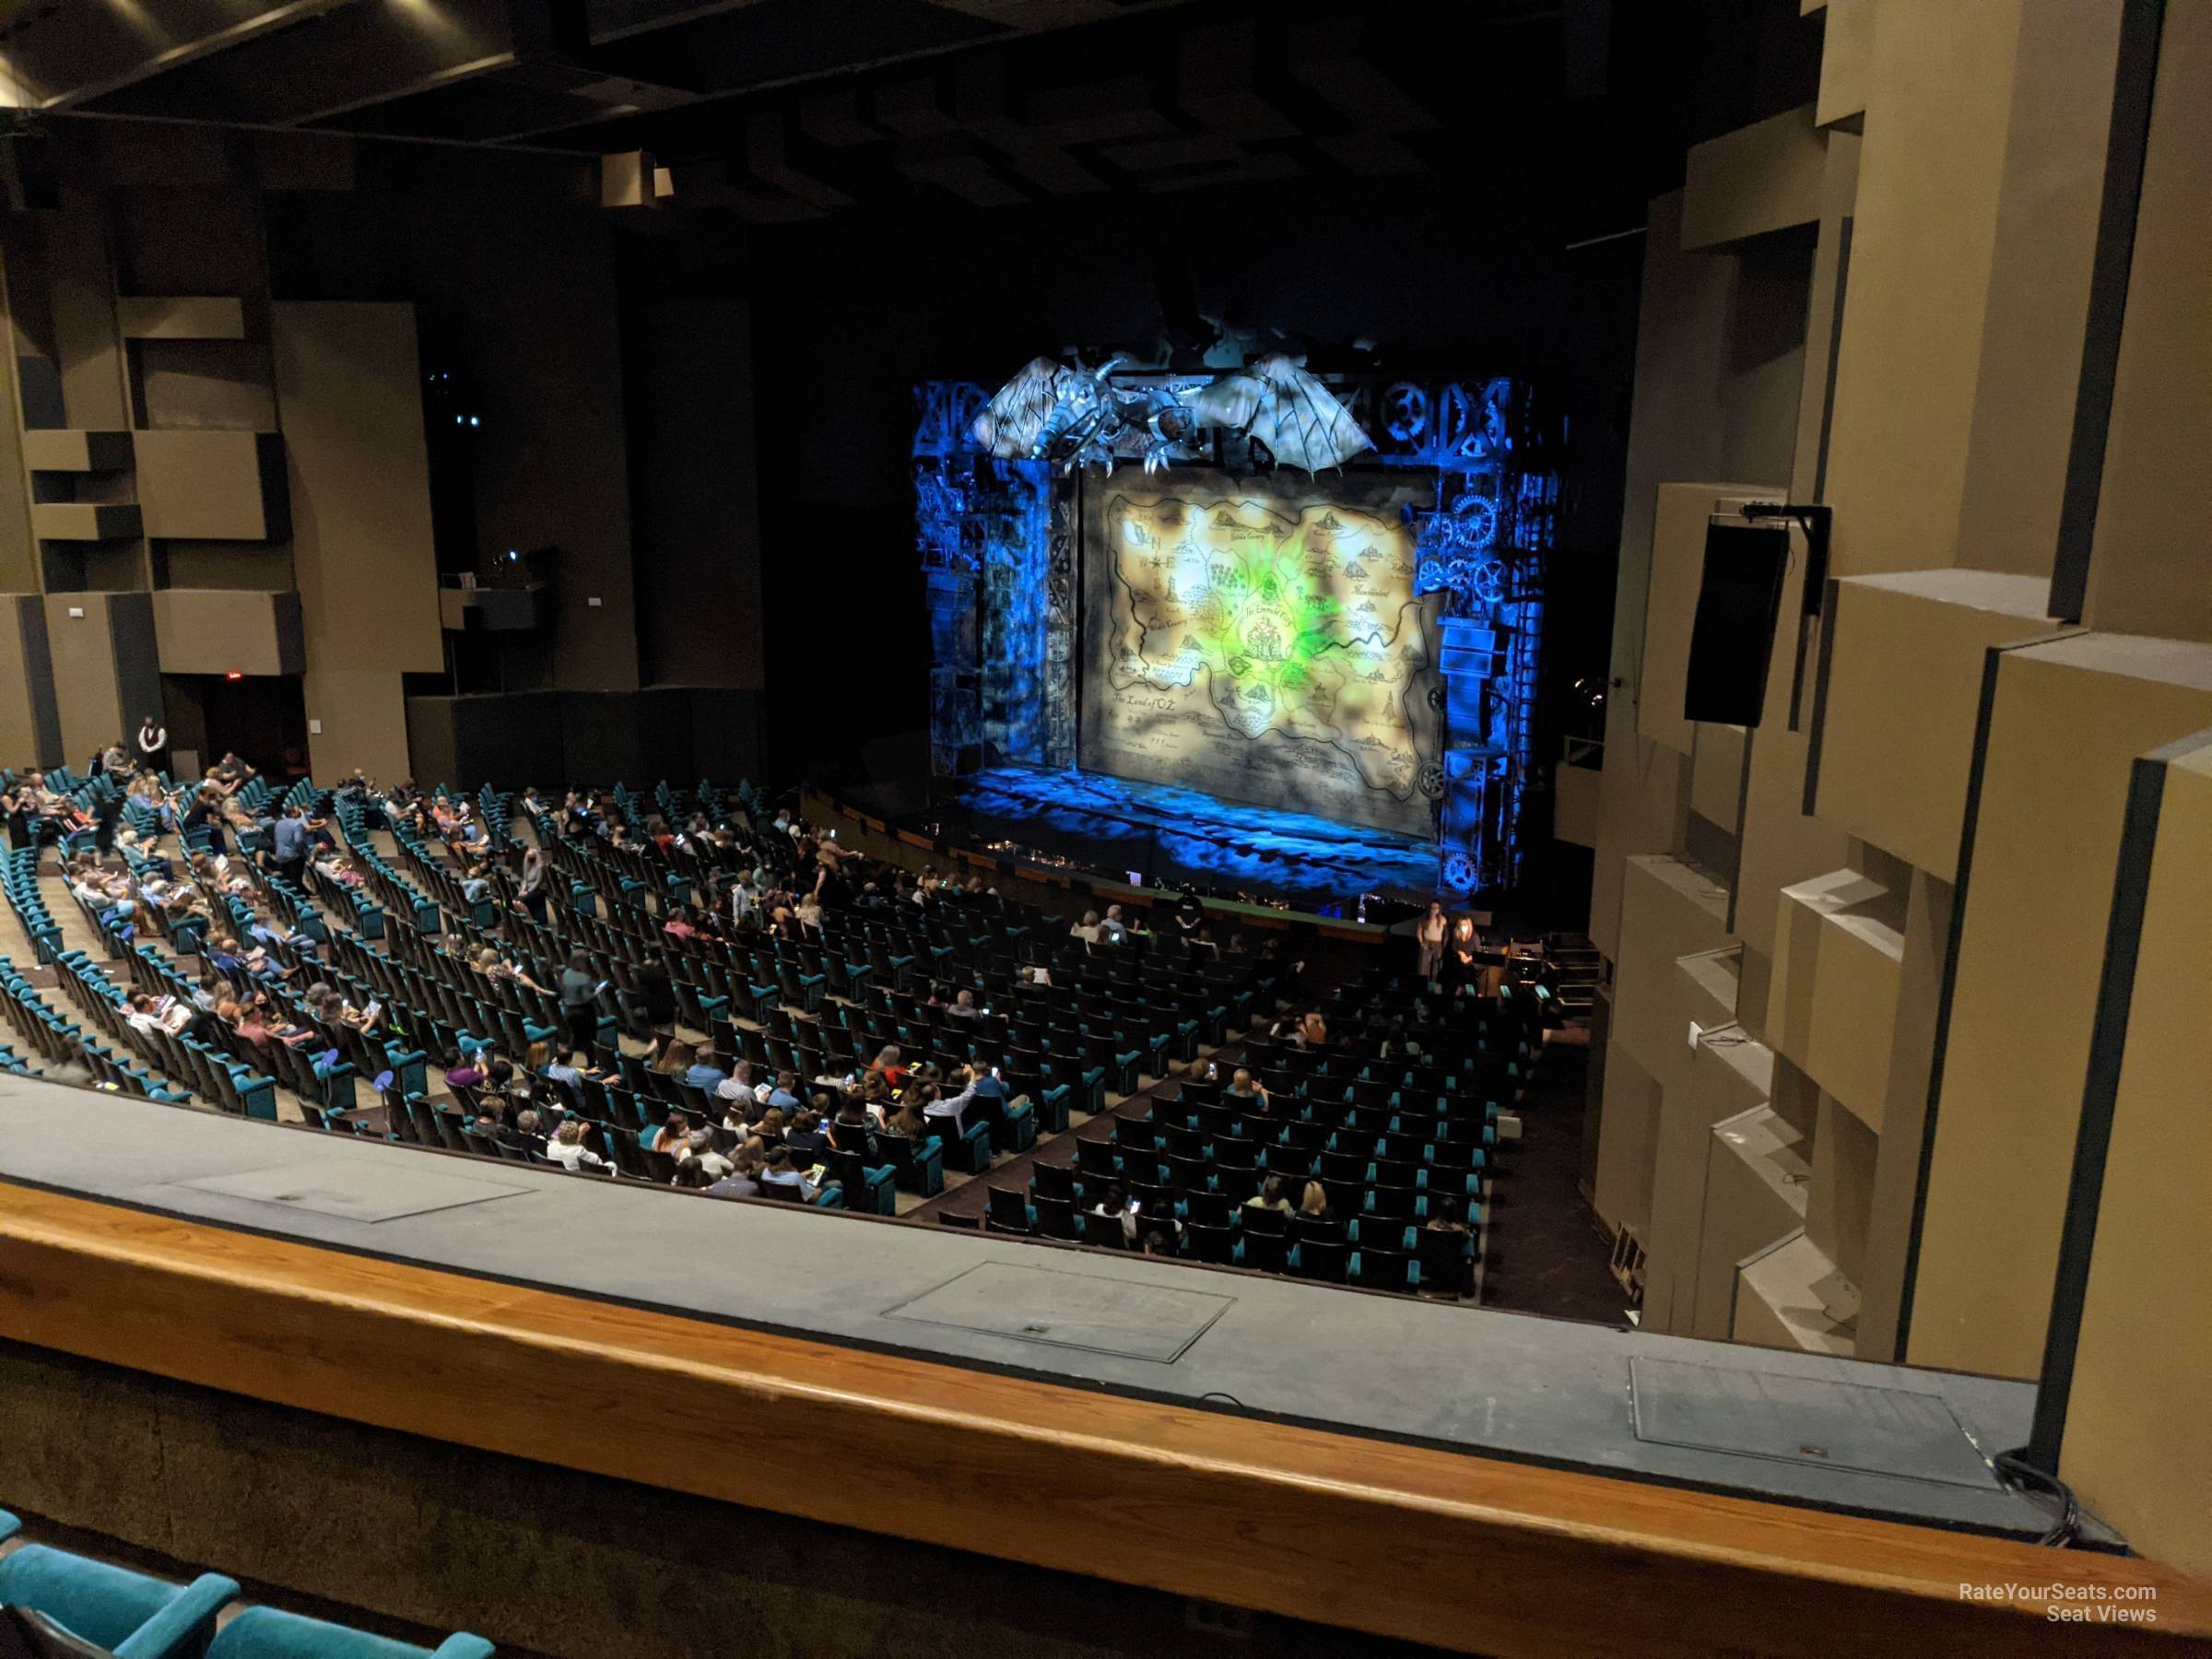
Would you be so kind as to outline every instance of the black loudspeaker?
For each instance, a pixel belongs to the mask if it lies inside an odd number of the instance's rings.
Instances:
[[[1715,521],[1708,525],[1702,579],[1690,642],[1684,712],[1687,720],[1755,727],[1759,724],[1785,567],[1790,551],[1787,527]]]

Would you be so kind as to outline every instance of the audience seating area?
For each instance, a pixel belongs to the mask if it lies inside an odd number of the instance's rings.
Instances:
[[[475,1635],[454,1634],[432,1650],[263,1606],[231,1608],[241,1593],[237,1581],[210,1571],[182,1584],[46,1545],[13,1542],[21,1526],[16,1516],[0,1511],[0,1607],[33,1612],[115,1659],[490,1659],[494,1645]]]
[[[138,784],[125,811],[136,833],[114,852],[145,899],[120,902],[90,882],[67,888],[107,960],[66,944],[39,868],[45,844],[71,858],[86,832],[38,835],[0,858],[0,887],[53,990],[0,959],[0,1008],[30,1060],[0,1052],[0,1066],[84,1066],[102,1087],[474,1156],[671,1185],[693,1134],[727,1157],[753,1134],[721,1099],[647,1057],[678,1034],[718,1058],[839,1098],[891,1053],[899,1075],[980,1079],[961,1111],[900,1135],[884,1122],[826,1124],[810,1202],[887,1216],[925,1201],[1110,1110],[1111,1137],[1072,1139],[1075,1161],[1035,1160],[1023,1184],[990,1187],[985,1213],[940,1219],[1112,1250],[1140,1243],[1118,1215],[1096,1215],[1115,1185],[1186,1258],[1399,1292],[1471,1294],[1499,1114],[1515,1104],[1541,1037],[1533,1004],[1453,998],[1387,972],[1315,996],[1272,947],[1187,944],[1163,908],[1159,932],[1090,943],[1058,915],[969,884],[923,880],[813,841],[747,784],[523,800],[503,793],[326,791],[303,779],[280,793],[250,777],[220,817],[177,835],[172,801]],[[514,1134],[512,1106],[445,1076],[452,1058],[499,1055],[523,1070],[535,1124]],[[275,865],[263,814],[290,807],[314,825],[319,845],[304,863]],[[1325,1213],[1293,1215],[1247,1203],[1272,1176],[1326,1194]],[[1285,1013],[1317,1009],[1335,1035],[1320,1051],[1265,1033]],[[255,999],[276,1039],[216,1017],[218,998]],[[114,780],[48,777],[89,809],[120,788]],[[140,993],[191,1018],[174,1030],[131,1006]],[[557,989],[571,966],[589,975],[588,999],[565,1005]],[[553,1129],[573,1121],[579,1155],[552,1159]],[[1228,1089],[1238,1065],[1251,1070],[1267,1103]],[[252,965],[213,954],[225,938],[260,952]],[[580,1069],[548,1076],[547,1061],[573,1042]],[[836,903],[804,902],[823,868]],[[505,966],[488,972],[477,956],[489,942]],[[762,1185],[759,1196],[800,1197],[800,1186]],[[544,862],[526,890],[524,852]]]
[[[1146,1117],[1116,1116],[1108,1140],[1077,1140],[1074,1164],[1038,1162],[1027,1189],[990,1187],[985,1228],[1122,1250],[1155,1218],[1172,1218],[1171,1241],[1181,1255],[1385,1290],[1471,1294],[1486,1179],[1501,1111],[1515,1102],[1541,1044],[1535,1002],[1508,991],[1446,1046],[1409,1050],[1396,1022],[1426,988],[1383,974],[1319,1003],[1334,1039],[1325,1051],[1255,1035],[1241,1050],[1251,1092],[1237,1093],[1226,1065],[1155,1096]],[[1135,1230],[1097,1208],[1113,1188],[1137,1204]],[[1251,1203],[1273,1176],[1284,1182],[1289,1211]],[[1309,1182],[1326,1194],[1325,1215],[1295,1213]],[[1432,1228],[1450,1201],[1464,1231]]]

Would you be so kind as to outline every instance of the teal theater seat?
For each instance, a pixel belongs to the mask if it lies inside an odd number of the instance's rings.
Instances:
[[[206,1652],[206,1659],[489,1659],[496,1650],[491,1642],[475,1635],[456,1632],[432,1650],[264,1606],[249,1607],[225,1625]]]
[[[208,1572],[185,1586],[41,1545],[29,1545],[0,1559],[0,1603],[35,1610],[123,1659],[198,1659],[218,1610],[239,1593],[236,1581]],[[19,1528],[14,1516],[0,1512],[0,1540]]]

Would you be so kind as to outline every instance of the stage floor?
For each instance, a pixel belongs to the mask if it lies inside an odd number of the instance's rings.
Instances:
[[[1354,916],[1362,894],[1421,903],[1437,890],[1438,852],[1434,842],[1384,830],[1343,825],[1315,816],[1227,801],[1202,792],[1066,769],[998,768],[944,784],[950,796],[930,813],[942,835],[1016,842],[1059,859],[1073,859],[1100,875],[1147,884],[1190,882],[1218,894],[1281,900],[1315,913]]]

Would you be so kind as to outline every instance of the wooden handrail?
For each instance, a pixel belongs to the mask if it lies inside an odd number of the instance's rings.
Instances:
[[[2065,1551],[1436,1450],[1103,1394],[446,1273],[12,1185],[0,1185],[0,1336],[283,1405],[666,1488],[1372,1632],[1495,1654],[1832,1654],[1841,1630],[1870,1652],[2015,1654],[2038,1637],[2052,1606],[2108,1606],[2154,1613],[2155,1625],[2093,1622],[2068,1629],[2070,1651],[2123,1651],[2212,1638],[2212,1585],[2137,1559]],[[488,1392],[581,1406],[594,1431],[548,1442],[527,1414],[453,1410]],[[792,1437],[815,1452],[803,1469],[771,1459],[738,1464],[698,1455],[741,1420],[748,1439]],[[2015,1600],[1968,1601],[1961,1585],[2034,1586]]]

